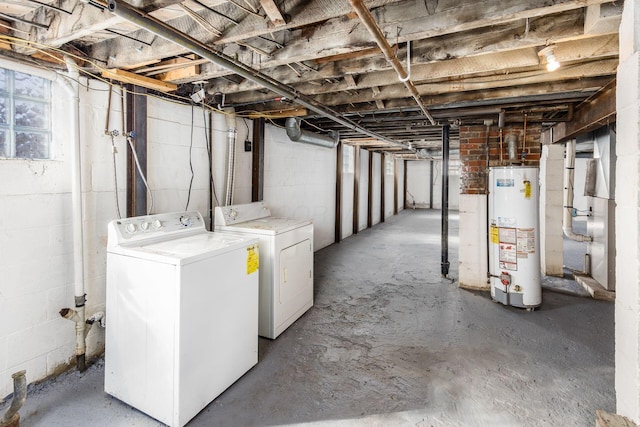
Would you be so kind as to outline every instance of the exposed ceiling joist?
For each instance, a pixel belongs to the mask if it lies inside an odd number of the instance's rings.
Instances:
[[[616,103],[615,99],[616,87],[616,81],[614,80],[595,95],[584,102],[575,110],[572,121],[568,123],[560,123],[547,130],[544,131],[541,137],[541,143],[546,144],[561,143],[585,133],[589,132],[615,121],[616,113]]]
[[[262,7],[266,13],[270,20],[276,27],[281,26],[286,24],[286,21],[282,13],[278,7],[274,0],[259,0]]]
[[[254,0],[118,0],[139,9],[210,50],[212,54],[231,59],[238,67],[232,68],[198,57],[186,58],[187,48],[108,13],[105,0],[41,0],[42,4],[13,1],[2,3],[1,10],[24,21],[0,26],[0,55],[44,63],[43,59],[62,56],[57,47],[85,58],[83,68],[99,75],[104,67],[139,84],[173,83],[177,93],[187,99],[204,82],[207,103],[234,105],[239,115],[273,118],[306,114],[302,126],[307,129],[339,130],[343,138],[364,138],[352,129],[363,125],[381,137],[419,149],[437,150],[440,130],[418,108],[381,51],[348,2],[341,0],[268,0],[264,10],[277,8],[283,22],[277,27]],[[476,123],[503,110],[508,120],[521,121],[522,111],[528,111],[529,121],[546,124],[570,121],[588,114],[572,115],[577,106],[602,88],[615,77],[618,60],[618,25],[622,2],[601,0],[512,0],[488,0],[481,2],[450,0],[372,0],[364,3],[398,59],[407,58],[406,42],[411,41],[411,82],[438,123]],[[538,52],[550,45],[563,66],[552,74],[546,71]],[[323,119],[305,105],[321,106],[344,123]],[[377,141],[374,150],[391,151],[386,144]],[[578,132],[586,130],[579,121],[573,124]],[[266,86],[254,80],[256,74],[267,82]],[[589,108],[602,111],[606,108],[591,103]],[[167,90],[164,85],[153,90]]]
[[[177,85],[155,79],[142,76],[126,71],[118,69],[111,69],[102,71],[102,77],[103,77],[126,83],[144,87],[163,92],[172,92],[177,89]]]

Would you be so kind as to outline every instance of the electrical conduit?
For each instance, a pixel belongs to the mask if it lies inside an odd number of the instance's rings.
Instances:
[[[565,165],[564,178],[563,229],[564,234],[570,239],[581,242],[588,242],[592,241],[592,237],[576,233],[573,230],[573,215],[572,217],[574,195],[573,191],[575,156],[576,147],[575,146],[575,140],[571,140],[566,143]]]
[[[84,248],[82,194],[81,157],[79,110],[80,106],[79,95],[79,74],[76,63],[69,57],[64,57],[71,83],[65,86],[72,100],[70,120],[72,132],[71,139],[71,170],[72,192],[72,209],[74,278],[75,310],[64,308],[60,311],[60,315],[75,322],[76,328],[76,366],[79,371],[86,371],[85,355],[86,351],[85,330],[85,301],[86,303],[84,284]]]

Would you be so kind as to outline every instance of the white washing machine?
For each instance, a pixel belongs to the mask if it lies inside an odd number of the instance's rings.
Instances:
[[[274,339],[306,312],[313,304],[313,223],[309,220],[304,220],[273,217],[267,205],[263,201],[215,208],[215,230],[259,238],[260,262],[259,335],[267,338]]]
[[[207,232],[201,215],[197,211],[130,218],[113,221],[108,225],[106,310],[107,314],[105,361],[105,391],[167,425],[182,427],[215,398],[257,363],[258,287],[258,240],[247,236]]]

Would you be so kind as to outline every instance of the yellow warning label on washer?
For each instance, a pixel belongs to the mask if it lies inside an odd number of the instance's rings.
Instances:
[[[497,226],[493,225],[491,225],[490,230],[490,242],[493,244],[498,244],[499,242],[499,229]]]
[[[254,273],[258,270],[259,266],[259,262],[258,247],[256,246],[247,247],[247,259],[246,263],[247,267],[247,275]]]

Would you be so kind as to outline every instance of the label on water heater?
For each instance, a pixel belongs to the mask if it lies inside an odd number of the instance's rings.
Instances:
[[[515,218],[505,217],[498,217],[498,221],[497,223],[498,227],[506,227],[515,228],[516,224],[516,220]]]
[[[502,178],[496,180],[496,186],[499,187],[514,187],[515,183],[514,184],[514,179],[510,179]]]
[[[523,229],[525,228],[517,228],[517,246],[518,256],[522,258],[526,258],[528,253],[529,254],[535,253],[535,229],[531,228]]]
[[[517,269],[517,253],[515,244],[505,243],[500,243],[499,248],[499,268],[507,270],[516,271]]]
[[[493,225],[491,225],[490,228],[490,240],[492,244],[498,244],[499,242],[499,229],[497,226]]]

